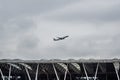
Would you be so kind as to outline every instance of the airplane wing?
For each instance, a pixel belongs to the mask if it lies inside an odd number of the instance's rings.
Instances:
[[[66,37],[62,37],[65,38],[70,37],[68,36],[64,36]]]
[[[70,36],[66,36],[62,37],[56,37],[59,39],[63,39],[68,37]]]

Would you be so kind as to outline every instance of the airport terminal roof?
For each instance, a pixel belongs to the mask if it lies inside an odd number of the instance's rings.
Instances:
[[[81,59],[77,60],[71,59],[65,60],[55,59],[47,60],[43,59],[39,60],[28,60],[12,59],[1,59],[0,62],[0,72],[3,76],[4,73],[4,75],[8,75],[8,73],[12,75],[20,75],[24,76],[25,73],[25,75],[27,74],[29,78],[29,74],[32,75],[38,74],[36,73],[39,72],[38,75],[47,74],[50,76],[59,74],[62,75],[66,73],[66,71],[70,74],[76,76],[74,75],[84,76],[88,74],[89,75],[99,74],[97,75],[101,78],[100,76],[102,75],[106,75],[106,73],[110,78],[108,79],[112,80],[116,75],[115,74],[118,74],[120,72],[119,68],[120,70],[120,59]],[[113,76],[113,78],[110,77],[111,76]],[[99,79],[102,80],[104,79]],[[116,73],[115,72],[116,70]]]
[[[107,63],[120,62],[120,59],[114,58],[116,59],[81,59],[77,60],[73,59],[64,60],[56,59],[52,59],[48,60],[44,59],[38,60],[28,60],[14,59],[2,59],[1,58],[0,63],[75,63],[73,62],[78,63]]]

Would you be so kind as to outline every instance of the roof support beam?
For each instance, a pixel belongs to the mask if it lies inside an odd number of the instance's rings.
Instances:
[[[87,80],[89,80],[88,76],[84,63],[82,63],[83,67]]]
[[[68,68],[68,71],[67,71],[69,75],[70,80],[72,80],[71,74]]]
[[[60,80],[57,73],[54,63],[53,65],[52,63],[53,67],[57,80]]]
[[[11,63],[6,63],[10,65],[12,65],[10,66],[17,68],[15,69],[21,70],[21,68],[15,64]]]
[[[64,80],[66,80],[67,70],[65,71]]]
[[[106,64],[104,63],[105,64],[101,63],[100,63],[99,67],[103,73],[106,73]]]
[[[25,70],[27,74],[29,80],[31,80],[31,79],[28,69],[31,70],[32,70],[31,66],[28,65],[24,63],[18,63],[26,68],[25,69]]]
[[[35,80],[38,80],[38,76],[39,64],[37,64],[36,75],[35,76]]]
[[[95,73],[94,80],[96,80],[97,75],[98,71],[99,63],[97,63],[96,72]]]
[[[28,76],[28,79],[31,80],[31,79],[28,69],[25,67],[26,72]]]
[[[66,65],[67,68],[65,70],[64,80],[66,80],[66,76],[68,71],[68,67]]]
[[[11,64],[9,68],[9,73],[8,80],[10,80],[11,70]]]
[[[113,63],[115,70],[117,77],[118,80],[120,80],[118,72],[120,67],[119,64],[119,62],[114,62],[116,63]]]
[[[93,64],[87,63],[85,64],[84,64],[87,72],[91,74],[92,73],[94,73]]]
[[[2,70],[0,68],[1,77],[2,75],[2,80],[4,80],[4,76]]]
[[[30,66],[25,63],[18,63],[21,65],[29,69],[30,70],[32,70],[31,66]]]

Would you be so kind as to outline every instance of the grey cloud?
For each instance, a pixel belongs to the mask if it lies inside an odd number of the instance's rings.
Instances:
[[[63,58],[70,58],[68,57],[74,58],[78,57],[79,58],[83,57],[83,58],[87,57],[88,59],[88,57],[95,58],[96,55],[96,58],[108,58],[117,57],[119,58],[118,54],[119,56],[120,47],[119,49],[120,41],[119,35],[116,36],[91,36],[91,37],[89,36],[85,38],[79,39],[74,40],[69,43],[70,42],[66,42],[62,44],[61,42],[61,44],[57,44],[57,46],[55,46],[52,48],[47,49],[48,51],[49,52],[53,54],[56,59],[58,57],[59,59],[59,56]],[[48,55],[52,57],[54,56],[50,55]]]
[[[0,55],[3,56],[5,54],[1,51],[0,50]]]
[[[33,28],[34,23],[30,20],[26,19],[22,19],[18,18],[17,19],[10,21],[6,22],[6,24],[1,24],[0,31],[0,37],[1,39],[5,39],[9,38],[7,39],[11,38],[16,37],[23,34],[24,36],[24,32],[25,34],[27,30],[28,31],[32,28]]]
[[[11,58],[20,57],[18,56],[19,54],[17,50],[18,44],[22,42],[22,39],[25,39],[27,35],[32,37],[34,36],[33,32],[30,31],[34,31],[34,24],[31,19],[27,19],[26,17],[22,18],[24,17],[19,18],[18,16],[18,18],[14,18],[8,21],[4,24],[1,24],[0,29],[0,49],[2,50],[0,50],[2,54],[0,54],[1,58]],[[31,43],[31,46],[35,46],[34,43]],[[26,45],[23,46],[27,46],[27,42]]]
[[[39,50],[40,48],[38,48],[40,42],[38,38],[32,35],[31,36],[26,36],[26,37],[24,36],[21,40],[19,40],[18,45],[16,46],[17,49],[16,52],[18,55],[23,58],[26,58],[26,59],[34,59],[34,58],[36,59],[35,56],[38,58],[36,55],[38,55],[39,54]],[[40,57],[40,56],[39,57]]]
[[[60,10],[58,10],[52,13],[45,16],[45,18],[49,20],[53,20],[61,22],[64,21],[69,22],[73,21],[82,22],[103,22],[116,21],[120,21],[120,8],[119,10],[120,5],[120,1],[117,0],[113,2],[112,0],[109,2],[108,0],[102,1],[97,1],[93,0],[91,1],[86,1],[78,2],[77,5],[79,6],[74,5],[77,3],[73,3],[75,4],[71,6],[71,5],[66,8],[64,8]]]
[[[30,36],[28,37],[29,36],[24,37],[23,41],[22,39],[21,39],[18,45],[18,49],[23,50],[21,49],[26,50],[26,49],[29,50],[33,49],[37,48],[37,47],[39,43],[39,39],[35,38],[36,37]]]
[[[14,0],[8,0],[6,1],[0,0],[1,5],[0,7],[0,11],[1,15],[0,16],[0,20],[2,23],[5,22],[10,19],[13,18],[20,16],[32,16],[40,14],[47,13],[45,12],[49,13],[49,11],[56,9],[57,9],[66,5],[72,2],[72,0],[59,0],[61,1],[57,0],[33,0],[35,1],[31,0],[22,0],[18,1]]]
[[[71,58],[82,58],[80,57],[87,58],[85,57],[91,58],[89,57],[98,58],[107,58],[120,57],[119,55],[120,49],[119,47],[120,43],[120,34],[119,30],[120,30],[119,24],[120,18],[119,16],[120,12],[119,7],[120,1],[118,0],[115,1],[111,0],[101,0],[97,2],[96,0],[74,0],[76,1],[70,0],[37,0],[34,1],[30,0],[23,0],[21,1],[11,0],[4,1],[0,0],[0,33],[0,58],[11,58],[32,59],[39,59],[44,58],[48,59],[53,58],[58,58],[62,59]],[[51,39],[54,37],[66,35],[66,34],[70,36],[69,38],[62,41],[55,42]]]

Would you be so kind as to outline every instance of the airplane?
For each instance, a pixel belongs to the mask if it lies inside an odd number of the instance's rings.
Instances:
[[[62,40],[70,36],[65,36],[63,37],[57,37],[57,39],[55,38],[52,39],[55,41],[57,41]]]

